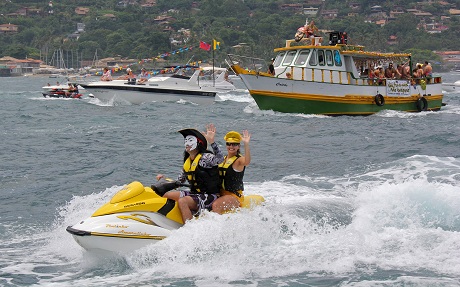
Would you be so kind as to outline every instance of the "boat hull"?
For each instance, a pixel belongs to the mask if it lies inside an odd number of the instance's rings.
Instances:
[[[81,84],[86,91],[102,101],[109,102],[109,101],[126,102],[133,104],[139,104],[151,102],[176,102],[180,100],[189,101],[198,104],[209,104],[214,102],[216,93],[215,91],[192,88],[188,89],[179,87],[160,87],[153,85],[130,85],[126,83],[114,84],[110,85],[93,83],[94,84]]]
[[[261,110],[272,110],[281,112],[292,113],[336,115],[367,115],[376,113],[382,110],[394,110],[410,112],[418,112],[422,110],[426,110],[435,111],[441,109],[443,96],[442,93],[441,84],[435,84],[427,85],[425,91],[419,85],[415,86],[410,86],[410,95],[406,96],[387,95],[385,86],[372,86],[370,85],[362,86],[346,84],[302,81],[269,77],[258,75],[244,74],[240,74],[240,76],[249,90],[249,92],[254,99]],[[376,95],[382,95],[384,100],[383,105],[379,105],[376,101]],[[420,101],[421,95],[426,101],[425,107]]]

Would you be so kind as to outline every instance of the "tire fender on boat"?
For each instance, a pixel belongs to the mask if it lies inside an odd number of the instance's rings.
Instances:
[[[422,97],[418,98],[418,99],[416,103],[417,111],[419,112],[423,111],[427,111],[428,109],[428,103],[425,97]]]
[[[374,99],[375,102],[377,106],[383,106],[385,104],[385,100],[382,94],[377,94]]]

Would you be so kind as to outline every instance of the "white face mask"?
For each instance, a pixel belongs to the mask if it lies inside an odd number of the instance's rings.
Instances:
[[[197,148],[197,138],[195,136],[189,135],[185,137],[185,143],[184,141],[185,148],[190,147],[190,150],[193,150]]]

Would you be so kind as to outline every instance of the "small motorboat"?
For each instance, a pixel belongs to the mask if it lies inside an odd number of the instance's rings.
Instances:
[[[158,195],[181,186],[186,186],[174,181],[161,180],[150,188],[137,181],[132,182],[116,193],[112,198],[89,217],[74,225],[66,228],[80,246],[87,250],[103,250],[112,252],[127,253],[159,241],[167,237],[175,230],[181,227],[183,223],[180,211],[176,202]],[[245,195],[242,208],[250,208],[264,202],[264,198],[259,195]]]
[[[80,93],[73,93],[69,94],[64,91],[57,90],[53,91],[54,90],[47,92],[42,92],[42,95],[46,98],[69,98],[80,99],[83,95]]]
[[[447,92],[459,92],[460,90],[460,80],[455,81],[457,82],[451,83],[442,83],[442,89]]]
[[[84,95],[79,92],[79,88],[82,88],[76,84],[72,84],[62,85],[59,84],[55,85],[49,85],[42,87],[43,90],[42,95],[46,98],[72,98],[79,99]]]

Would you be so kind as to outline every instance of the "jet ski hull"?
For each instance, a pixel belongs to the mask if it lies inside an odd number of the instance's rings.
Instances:
[[[90,217],[72,226],[68,226],[66,230],[70,233],[78,244],[86,250],[102,250],[114,252],[125,253],[138,249],[166,238],[175,230],[179,228],[183,225],[182,217],[177,203],[175,201],[161,197],[149,187],[145,187],[139,182],[132,182],[113,196],[110,201],[101,207]],[[249,195],[245,197],[242,208],[249,208],[253,206],[261,204],[265,199],[259,195]]]
[[[77,224],[67,227],[67,231],[72,234],[76,242],[86,250],[98,249],[121,253],[128,252],[138,249],[163,239],[170,235],[172,231],[183,225],[170,219],[161,214],[153,212],[124,212],[122,213],[112,214],[94,217],[90,217]]]

